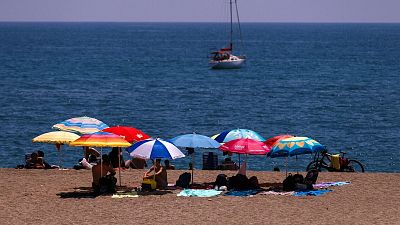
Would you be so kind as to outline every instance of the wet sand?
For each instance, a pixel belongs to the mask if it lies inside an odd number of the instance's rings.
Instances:
[[[305,197],[262,195],[257,195],[250,197],[242,197],[220,196],[208,198],[186,197],[177,197],[178,190],[159,192],[134,198],[113,199],[109,196],[99,196],[94,198],[91,193],[91,172],[84,170],[34,170],[0,169],[0,216],[1,224],[92,224],[100,222],[106,224],[264,224],[400,224],[400,174],[378,173],[353,174],[349,173],[320,173],[319,177],[317,182],[340,181],[351,181],[349,185],[328,188],[334,191],[321,196],[309,196]],[[282,182],[286,174],[279,172],[258,172],[248,171],[249,176],[256,175],[261,183],[266,187]],[[122,190],[130,190],[135,186],[139,185],[143,170],[127,170],[122,172]],[[224,173],[230,176],[235,172],[219,171],[195,171],[195,182],[213,182],[218,174]],[[169,183],[174,183],[183,171],[168,171]]]

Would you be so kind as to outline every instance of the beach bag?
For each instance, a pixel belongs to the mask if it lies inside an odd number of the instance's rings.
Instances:
[[[295,189],[295,181],[293,175],[289,173],[289,174],[285,179],[283,182],[283,191],[294,191]]]
[[[228,184],[227,175],[223,174],[219,174],[217,177],[215,182],[214,183],[214,188],[216,187],[220,188],[218,187],[226,186],[227,188]]]
[[[231,189],[236,190],[244,190],[248,189],[248,178],[244,175],[240,174],[236,174],[238,175],[233,176],[228,179],[228,189],[231,190]]]
[[[181,174],[176,182],[176,186],[184,188],[189,188],[189,187],[191,180],[191,174],[188,172],[184,172],[186,173]]]
[[[340,154],[333,154],[335,155],[331,155],[331,167],[335,169],[336,170],[340,170]]]
[[[151,191],[156,190],[157,184],[157,182],[153,179],[143,179],[142,184],[142,190],[145,191]]]

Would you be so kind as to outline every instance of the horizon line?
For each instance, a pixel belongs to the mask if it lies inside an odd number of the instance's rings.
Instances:
[[[216,21],[101,21],[85,20],[79,21],[57,20],[36,20],[32,21],[24,20],[0,20],[0,23],[228,23],[230,22]],[[290,24],[288,23],[295,24],[400,24],[400,21],[395,22],[381,21],[245,21],[241,24],[250,23],[260,23],[283,24]]]

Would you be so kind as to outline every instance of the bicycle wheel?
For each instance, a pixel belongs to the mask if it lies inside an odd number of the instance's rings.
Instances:
[[[343,170],[346,172],[365,172],[364,167],[359,161],[355,160],[349,160],[349,162],[347,166],[348,167]]]
[[[306,169],[306,171],[308,171],[312,169],[316,169],[320,172],[324,171],[328,171],[326,163],[322,161],[323,162],[319,161],[313,161],[309,163]]]

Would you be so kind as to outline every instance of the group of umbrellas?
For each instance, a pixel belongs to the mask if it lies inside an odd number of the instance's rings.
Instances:
[[[64,143],[72,146],[95,147],[124,147],[131,156],[146,159],[175,159],[185,157],[185,156],[178,147],[197,149],[210,148],[214,149],[218,147],[221,151],[247,155],[267,155],[272,158],[277,157],[288,157],[317,152],[324,149],[324,146],[312,139],[307,137],[296,137],[289,135],[280,135],[266,140],[260,135],[254,131],[246,129],[236,129],[225,131],[210,138],[196,133],[181,135],[166,141],[158,138],[153,139],[142,131],[133,127],[121,126],[110,127],[101,121],[94,118],[86,117],[77,117],[55,124],[52,128],[58,130],[40,135],[34,138],[32,142],[41,142],[55,144],[59,151]]]

